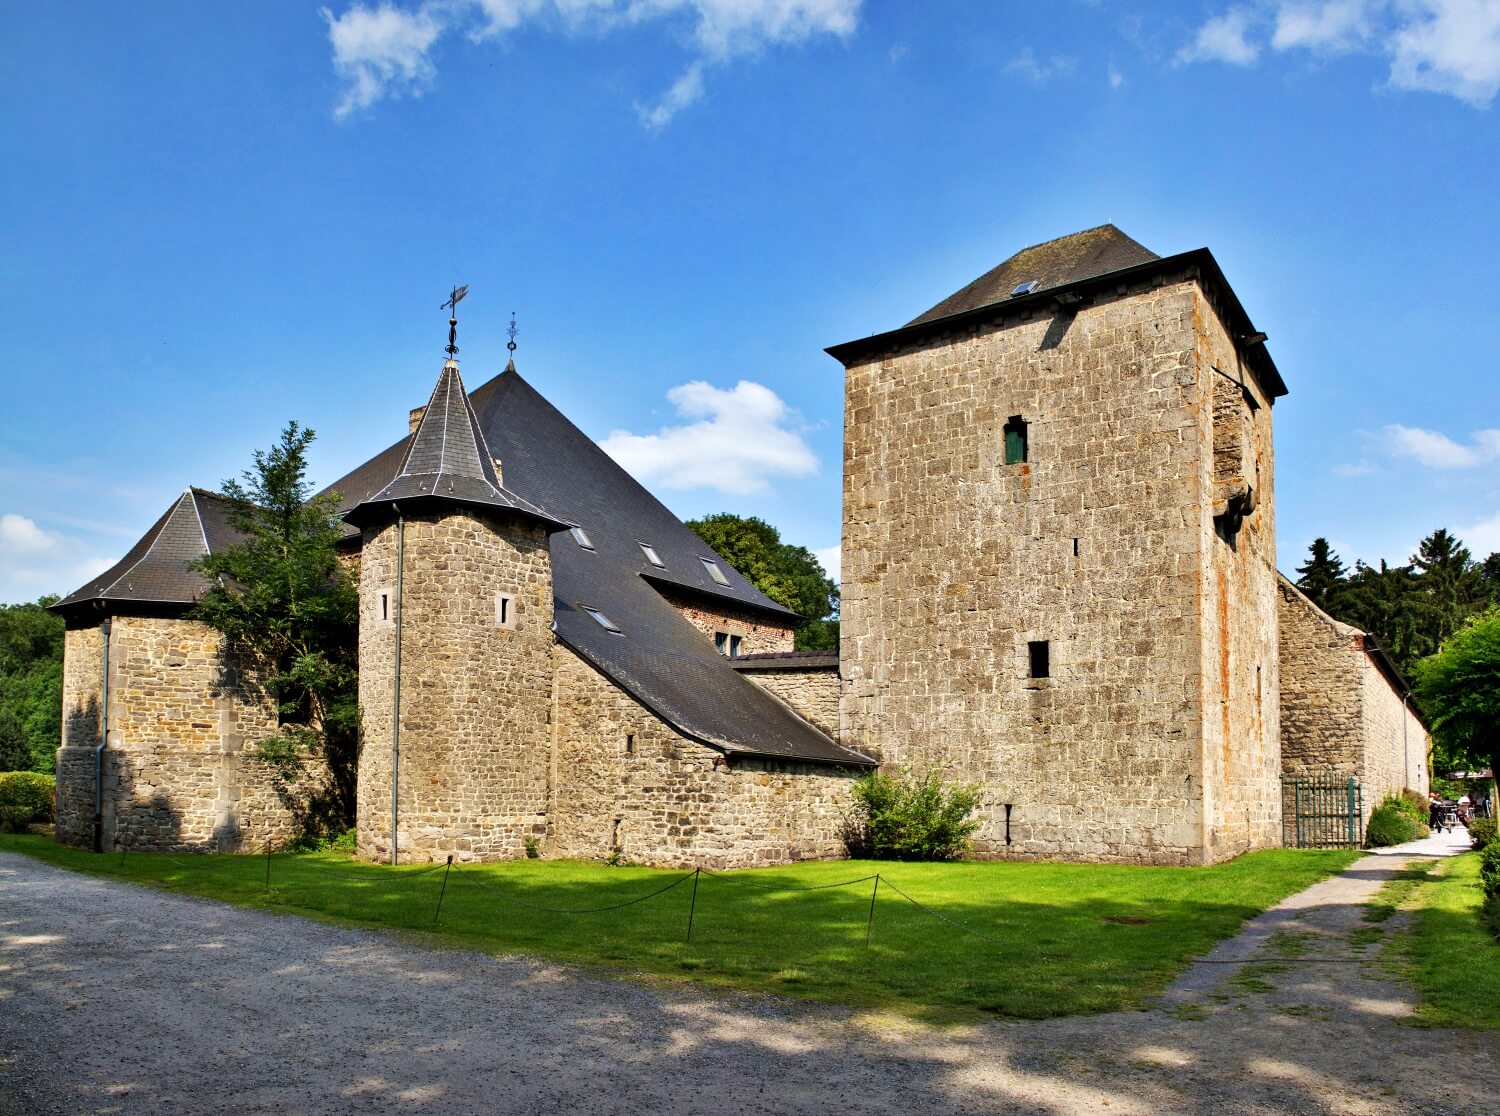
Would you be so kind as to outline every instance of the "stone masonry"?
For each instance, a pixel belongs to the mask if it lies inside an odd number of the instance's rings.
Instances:
[[[1262,392],[1253,408],[1241,388],[1226,402],[1218,382],[1249,378],[1204,284],[1187,271],[1120,287],[1077,310],[1013,310],[947,335],[860,358],[847,367],[842,609],[843,743],[892,764],[938,767],[947,778],[980,781],[985,793],[976,848],[983,855],[1168,863],[1210,863],[1278,840],[1275,580],[1270,405]],[[1228,540],[1216,532],[1215,507],[1235,484],[1258,484],[1257,507]],[[1028,460],[1006,465],[1003,429],[1012,415],[1028,423]],[[1047,642],[1050,677],[1031,678],[1029,643]]]
[[[840,707],[842,686],[837,667],[833,666],[809,669],[790,666],[784,669],[758,669],[742,672],[748,679],[761,687],[834,739],[839,739],[840,723]]]

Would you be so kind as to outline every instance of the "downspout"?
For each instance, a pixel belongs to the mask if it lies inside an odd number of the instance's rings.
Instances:
[[[1402,695],[1403,709],[1402,727],[1403,731],[1403,790],[1411,784],[1407,781],[1410,776],[1410,767],[1408,737],[1408,722],[1410,714],[1409,706],[1410,690]]]
[[[102,641],[102,701],[99,742],[94,751],[94,767],[95,799],[93,848],[96,853],[103,852],[103,781],[102,774],[103,754],[107,746],[109,706],[109,655],[112,620],[107,615],[101,623]]]
[[[391,862],[394,867],[398,862],[399,784],[399,742],[403,595],[404,549],[404,516],[397,506],[397,563],[395,595],[395,639],[393,693],[391,800]]]

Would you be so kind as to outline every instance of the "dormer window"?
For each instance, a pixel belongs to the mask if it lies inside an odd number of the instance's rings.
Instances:
[[[583,611],[602,627],[613,634],[623,634],[620,628],[616,625],[600,610],[586,605],[580,605]]]
[[[651,545],[644,542],[639,542],[639,545],[645,557],[650,564],[659,568],[666,568],[665,564]]]
[[[700,557],[700,561],[708,574],[714,582],[722,586],[729,586],[730,583],[720,567],[714,560]]]
[[[589,536],[583,528],[577,525],[570,527],[570,532],[575,541],[581,548],[589,550],[595,549],[593,544]]]
[[[740,656],[743,637],[739,634],[718,630],[715,634],[715,643],[716,649],[720,654],[732,659]]]

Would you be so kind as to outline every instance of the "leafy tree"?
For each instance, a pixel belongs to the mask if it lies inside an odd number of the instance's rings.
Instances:
[[[759,518],[719,512],[685,524],[771,599],[808,619],[796,630],[795,647],[799,650],[837,650],[839,590],[810,550],[783,542],[777,529]]]
[[[246,537],[229,550],[194,561],[193,567],[215,582],[191,614],[225,634],[226,645],[248,668],[242,680],[261,687],[277,702],[283,723],[279,732],[260,743],[252,754],[276,768],[290,797],[308,758],[323,757],[332,775],[331,788],[306,788],[295,802],[309,831],[342,827],[352,821],[357,751],[357,593],[336,552],[340,536],[336,494],[313,497],[306,475],[306,449],[316,435],[292,420],[271,450],[254,452],[254,467],[221,487],[231,524]]]
[[[1422,661],[1416,669],[1416,695],[1430,721],[1435,739],[1448,762],[1477,770],[1486,766],[1500,774],[1500,606],[1475,618],[1446,641],[1438,653]],[[1500,802],[1492,785],[1491,802]]]
[[[1326,612],[1333,613],[1337,599],[1346,586],[1349,574],[1340,558],[1333,552],[1326,538],[1319,537],[1310,545],[1308,561],[1294,571],[1299,575],[1296,583],[1311,600]]]
[[[50,773],[55,765],[55,751],[60,746],[62,662],[65,623],[62,618],[47,610],[58,598],[48,595],[33,603],[0,606],[0,770],[25,770]]]
[[[0,707],[0,772],[30,771],[32,763],[31,752],[22,723],[10,709]]]

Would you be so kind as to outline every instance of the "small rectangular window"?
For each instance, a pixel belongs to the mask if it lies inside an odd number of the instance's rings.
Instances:
[[[515,627],[515,600],[511,595],[497,592],[495,600],[496,606],[495,612],[497,626],[508,629]]]
[[[741,635],[731,635],[729,641],[729,658],[739,658],[742,639]]]
[[[1029,674],[1031,678],[1038,679],[1050,677],[1050,649],[1048,641],[1028,641]]]
[[[726,576],[715,561],[700,556],[700,560],[711,579],[719,585],[726,586],[730,584]]]
[[[626,734],[625,739],[625,750],[626,754],[633,754],[635,749],[635,734]]]
[[[640,541],[639,545],[644,555],[649,563],[659,568],[665,568],[665,564],[651,545]]]
[[[389,592],[383,591],[379,594],[379,619],[384,622],[390,620],[390,596]]]
[[[1021,416],[1017,415],[1009,418],[1003,428],[1005,461],[1007,465],[1027,462],[1028,458],[1027,424]]]
[[[570,533],[580,547],[586,549],[593,550],[594,548],[590,538],[583,528],[577,525],[570,527]]]
[[[729,633],[721,631],[715,633],[715,642],[716,650],[721,654],[728,654]]]
[[[623,634],[620,629],[601,611],[593,607],[580,605],[583,611],[608,631],[617,634]]]

